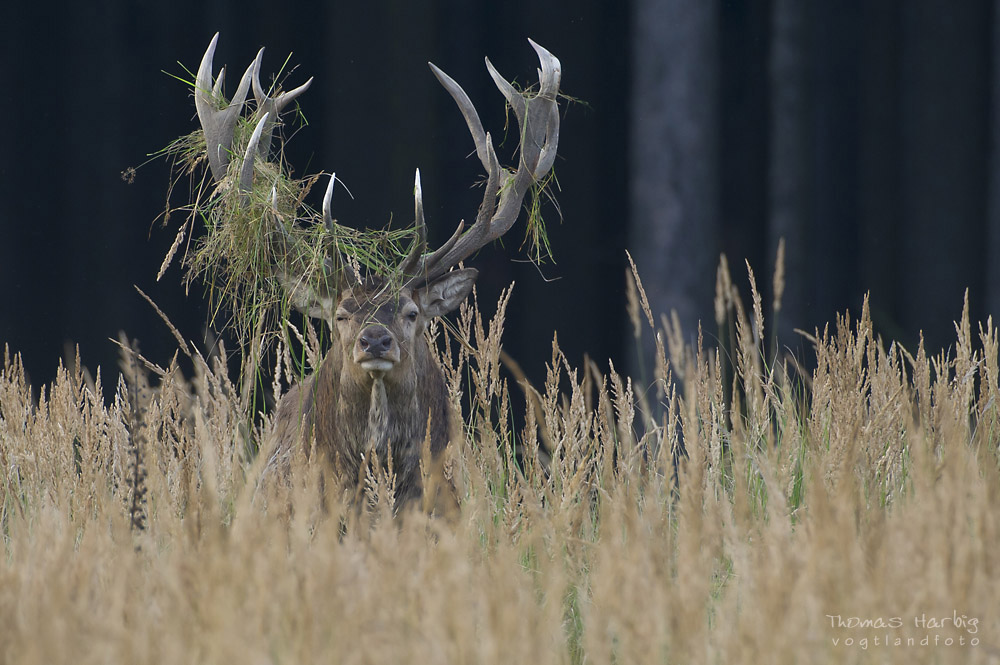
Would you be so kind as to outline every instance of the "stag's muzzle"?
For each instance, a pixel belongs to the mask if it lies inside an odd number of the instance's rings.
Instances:
[[[399,345],[390,331],[383,325],[371,325],[362,330],[357,339],[354,350],[354,359],[364,370],[372,372],[385,372],[390,370],[399,362],[400,356]]]

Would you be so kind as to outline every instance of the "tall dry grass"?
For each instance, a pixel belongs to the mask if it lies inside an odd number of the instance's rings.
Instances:
[[[361,516],[333,489],[320,493],[321,466],[295,460],[287,487],[259,484],[263,461],[253,458],[241,389],[230,381],[222,361],[191,354],[197,371],[187,379],[175,367],[131,370],[105,405],[106,386],[67,366],[34,403],[18,357],[6,353],[0,380],[0,501],[0,660],[4,663],[467,663],[648,663],[1000,663],[1000,378],[997,330],[990,321],[974,331],[966,313],[956,326],[957,342],[947,351],[908,350],[875,336],[867,311],[814,334],[815,370],[805,376],[772,352],[756,290],[747,313],[721,269],[717,305],[720,347],[687,343],[672,321],[653,319],[638,283],[630,291],[638,334],[656,336],[658,359],[646,386],[595,365],[573,368],[554,341],[546,384],[528,389],[523,431],[513,431],[525,400],[500,367],[504,298],[491,322],[467,306],[452,327],[435,330],[455,407],[464,412],[465,435],[451,444],[446,465],[462,508],[448,520],[409,513],[392,519],[386,478],[371,478],[369,514]]]

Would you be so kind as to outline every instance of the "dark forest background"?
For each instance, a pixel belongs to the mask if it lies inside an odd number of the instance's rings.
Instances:
[[[149,154],[196,127],[191,91],[169,75],[195,69],[214,31],[222,32],[215,66],[228,65],[228,95],[260,46],[266,46],[264,72],[276,72],[291,51],[291,86],[315,75],[313,87],[299,100],[310,123],[293,135],[285,150],[298,175],[334,169],[355,196],[337,195],[334,214],[345,224],[375,226],[412,221],[412,172],[419,166],[432,241],[440,241],[478,206],[480,172],[464,122],[425,64],[434,61],[464,86],[494,135],[504,128],[504,106],[482,63],[487,54],[504,76],[533,81],[536,59],[525,39],[532,37],[562,59],[564,93],[581,101],[566,105],[557,171],[562,219],[550,208],[547,215],[556,262],[539,267],[524,262],[517,236],[478,254],[481,303],[492,303],[501,289],[516,281],[506,326],[506,347],[535,380],[542,380],[554,332],[574,365],[586,355],[624,367],[634,358],[625,309],[626,248],[631,250],[657,312],[675,310],[690,335],[701,319],[712,334],[715,267],[723,251],[746,293],[744,258],[752,265],[767,299],[778,238],[786,238],[786,288],[780,331],[782,344],[807,356],[794,329],[821,326],[846,308],[857,314],[867,291],[877,330],[912,346],[922,330],[931,349],[949,344],[968,287],[974,320],[1000,314],[1000,12],[991,0],[820,1],[586,0],[543,2],[174,2],[17,3],[0,20],[4,75],[0,159],[0,341],[21,354],[35,384],[50,380],[68,343],[79,343],[84,364],[116,374],[117,351],[108,339],[124,329],[155,362],[167,363],[177,344],[132,284],[148,293],[188,338],[202,339],[208,308],[199,286],[185,294],[176,264],[158,283],[154,277],[181,220],[160,226],[169,179],[167,162]],[[137,169],[131,184],[121,177],[131,166]],[[184,185],[172,203],[183,204]]]

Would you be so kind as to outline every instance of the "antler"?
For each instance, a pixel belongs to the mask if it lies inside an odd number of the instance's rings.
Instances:
[[[265,159],[269,156],[271,139],[273,128],[279,119],[281,113],[286,106],[309,88],[313,80],[312,76],[303,84],[292,90],[281,93],[275,97],[270,97],[261,86],[259,73],[265,48],[261,48],[258,53],[253,64],[252,86],[258,106],[258,113],[270,117],[265,125],[258,147],[258,154]]]
[[[231,102],[227,103],[222,93],[225,71],[224,67],[214,82],[212,76],[214,55],[219,36],[215,33],[201,61],[195,84],[195,103],[205,138],[210,167],[214,180],[220,184],[227,175],[233,151],[234,132],[251,86],[257,103],[254,118],[255,124],[240,163],[236,190],[243,205],[247,205],[253,184],[255,158],[269,159],[273,128],[280,122],[280,115],[286,106],[309,88],[314,78],[293,89],[273,96],[261,86],[260,73],[264,49],[260,49],[245,73]],[[276,233],[270,238],[278,260],[273,272],[286,290],[290,303],[310,316],[331,319],[335,277],[342,273],[353,275],[351,267],[342,261],[338,264],[329,257],[325,258],[321,267],[326,282],[317,286],[306,282],[302,276],[295,277],[289,273],[290,264],[294,264],[297,257],[307,253],[302,243],[282,223],[277,211],[277,190],[272,186],[271,202],[273,225]],[[331,176],[323,201],[323,217],[328,229],[333,227],[330,206],[335,177]]]
[[[218,79],[212,82],[213,58],[220,33],[216,33],[204,55],[198,71],[195,87],[195,103],[198,116],[204,132],[208,158],[214,179],[219,182],[226,176],[234,130],[241,113],[249,89],[254,63],[250,65],[244,74],[232,102],[219,110],[218,105],[224,102],[222,91],[225,75],[225,67],[221,70]]]
[[[216,32],[201,61],[195,84],[195,106],[205,137],[207,153],[213,178],[220,183],[227,174],[235,127],[240,116],[251,84],[258,104],[256,113],[259,118],[255,132],[251,142],[257,153],[266,158],[269,153],[272,133],[282,111],[287,105],[310,87],[312,78],[295,89],[270,97],[260,84],[259,72],[264,51],[262,47],[256,57],[247,69],[231,102],[226,105],[222,91],[225,75],[225,67],[213,83],[212,74],[214,56],[219,36]],[[246,191],[250,189],[252,173],[252,159],[251,168],[247,170],[245,162],[240,177],[240,189]],[[252,158],[254,153],[248,151],[248,155]]]
[[[509,230],[518,216],[523,199],[531,185],[545,177],[551,169],[557,152],[560,122],[557,101],[561,72],[560,61],[546,49],[529,39],[540,60],[538,93],[532,95],[519,92],[498,73],[487,57],[486,66],[492,78],[509,103],[518,121],[520,135],[518,167],[515,172],[500,166],[489,133],[485,132],[475,107],[461,86],[432,63],[428,63],[439,81],[452,96],[466,120],[476,146],[476,152],[487,173],[486,190],[475,222],[464,235],[462,223],[445,244],[433,253],[423,254],[426,244],[419,176],[417,172],[414,194],[415,198],[417,238],[409,255],[400,267],[400,272],[409,278],[408,283],[431,282],[487,244],[497,239]]]

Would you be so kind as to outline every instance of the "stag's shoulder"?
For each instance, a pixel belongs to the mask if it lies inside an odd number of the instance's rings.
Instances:
[[[314,399],[313,382],[313,376],[293,385],[277,404],[270,428],[269,434],[265,439],[270,443],[269,447],[272,454],[287,455],[304,439],[303,434],[311,427],[310,416]]]

